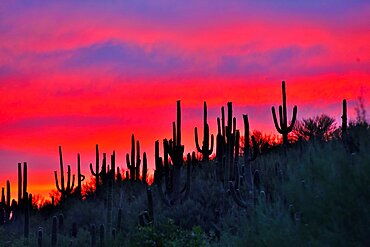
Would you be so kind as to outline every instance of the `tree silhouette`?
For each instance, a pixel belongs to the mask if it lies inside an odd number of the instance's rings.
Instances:
[[[310,140],[328,141],[332,138],[336,129],[335,122],[334,118],[332,118],[324,114],[310,118],[304,119],[301,120],[303,121],[297,121],[297,123],[294,129],[295,134],[299,137],[297,138],[302,138],[307,141]]]

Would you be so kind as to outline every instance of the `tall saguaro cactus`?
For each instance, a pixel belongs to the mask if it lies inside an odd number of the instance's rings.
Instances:
[[[79,197],[82,197],[82,182],[84,181],[85,177],[82,173],[81,175],[80,162],[80,154],[78,154],[77,157],[77,171],[78,169],[77,182],[78,182],[76,190]]]
[[[207,105],[205,101],[204,102],[204,110],[203,129],[203,140],[202,147],[201,149],[198,140],[198,134],[197,127],[195,127],[195,140],[197,151],[202,154],[203,160],[203,161],[207,161],[209,160],[209,156],[212,154],[214,145],[214,137],[215,136],[211,135],[211,143],[210,145],[209,134],[209,126],[207,122]]]
[[[184,145],[181,144],[181,109],[180,100],[178,100],[177,103],[177,118],[176,122],[173,122],[173,137],[168,143],[168,153],[172,161],[174,170],[173,181],[174,179],[173,186],[173,190],[175,194],[179,194],[180,192],[180,186],[181,172],[180,170],[183,164]]]
[[[136,150],[135,147],[135,139],[134,134],[132,134],[131,141],[131,159],[130,161],[130,156],[127,152],[126,157],[127,168],[129,169],[130,173],[130,180],[132,181],[139,180],[140,178],[140,166],[141,162],[140,155],[140,144],[138,140],[136,142]]]
[[[346,135],[345,134],[347,130],[347,104],[346,99],[343,99],[342,108],[342,124],[341,128],[342,132],[342,135]]]
[[[22,177],[22,163],[18,163],[18,204],[19,206],[22,205],[22,201],[24,196],[27,192],[27,162],[24,162],[23,165],[23,180]]]
[[[56,185],[57,189],[61,194],[61,199],[63,200],[67,198],[71,193],[74,187],[74,185],[75,175],[72,176],[72,182],[71,179],[71,172],[70,165],[67,166],[67,183],[65,187],[64,172],[63,165],[62,150],[60,145],[59,147],[60,164],[61,180],[60,178],[61,186],[59,186],[58,179],[57,171],[54,171]]]
[[[293,129],[296,120],[297,112],[297,108],[296,104],[293,108],[293,114],[292,119],[290,125],[288,125],[287,111],[286,98],[286,92],[285,81],[282,81],[282,90],[283,104],[279,106],[279,121],[278,123],[274,105],[272,108],[272,113],[274,124],[276,129],[283,137],[283,142],[284,146],[289,144],[288,139],[288,135]],[[280,121],[280,126],[279,124]]]

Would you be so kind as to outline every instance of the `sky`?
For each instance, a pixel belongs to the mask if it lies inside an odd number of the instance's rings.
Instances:
[[[183,123],[183,136],[186,152],[194,150],[194,127],[198,126],[202,140],[203,100],[208,102],[210,133],[217,133],[216,119],[220,114],[220,107],[232,100],[239,127],[242,126],[242,114],[248,114],[251,128],[275,134],[270,107],[281,105],[281,81],[286,80],[289,115],[294,104],[298,106],[298,120],[323,113],[334,117],[340,126],[341,102],[345,97],[348,101],[350,118],[355,119],[354,107],[359,96],[364,97],[366,110],[370,110],[370,56],[370,2],[337,0],[311,1],[247,1],[228,0],[150,1],[0,1],[0,187],[5,186],[6,179],[10,179],[14,196],[16,191],[17,163],[27,161],[29,168],[29,189],[30,193],[47,195],[55,187],[53,171],[59,169],[58,146],[62,145],[65,164],[72,164],[72,172],[76,172],[76,155],[80,152],[84,174],[90,176],[87,165],[94,160],[95,144],[99,144],[101,152],[111,153],[115,149],[117,154],[117,165],[126,169],[124,155],[130,151],[131,134],[141,141],[141,149],[149,154],[149,168],[153,167],[154,141],[171,137],[172,123],[176,118],[176,101],[181,100]]]

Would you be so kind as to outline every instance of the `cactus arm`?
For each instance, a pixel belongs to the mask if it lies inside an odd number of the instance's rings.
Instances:
[[[75,175],[72,175],[72,183],[69,191],[72,192],[74,187],[75,177]]]
[[[69,190],[70,186],[71,178],[71,172],[70,165],[68,165],[67,168],[67,186],[66,191]]]
[[[199,153],[202,153],[202,149],[200,148],[198,138],[198,133],[197,128],[196,126],[194,130],[195,134],[195,138],[196,148]]]
[[[138,140],[136,142],[136,162],[135,171],[136,175],[135,176],[136,180],[140,180],[140,167],[141,163],[140,154],[140,144]]]
[[[286,125],[286,118],[284,114],[283,109],[281,105],[279,105],[279,114],[280,124],[282,132],[284,132]]]
[[[63,191],[62,188],[59,187],[58,179],[57,175],[57,171],[54,171],[54,175],[56,184],[56,187],[59,192],[62,192]]]
[[[63,165],[62,150],[60,145],[59,147],[59,152],[60,164],[61,180],[61,188],[63,191],[65,187],[64,186],[64,176]]]
[[[292,131],[296,121],[297,113],[297,106],[294,106],[293,110],[293,114],[291,123],[289,127],[287,128],[287,132],[291,132]]]
[[[212,133],[211,138],[211,146],[209,152],[209,154],[212,154],[213,153],[214,145],[214,136]]]
[[[96,174],[93,170],[92,163],[90,163],[90,172],[91,172],[93,176],[97,176],[97,172]]]
[[[127,168],[130,169],[131,169],[130,158],[129,154],[127,152],[126,156],[126,160]]]
[[[276,112],[275,111],[275,107],[272,107],[271,109],[272,111],[273,119],[276,130],[281,134],[282,134],[282,131],[277,120]]]

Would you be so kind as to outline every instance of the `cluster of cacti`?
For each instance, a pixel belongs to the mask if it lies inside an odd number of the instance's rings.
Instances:
[[[129,171],[129,175],[130,181],[141,181],[146,184],[147,172],[147,159],[145,151],[143,154],[143,164],[142,175],[140,179],[140,167],[141,163],[140,154],[140,143],[137,139],[136,144],[136,150],[135,147],[135,139],[134,134],[132,134],[131,143],[131,157],[127,152],[126,157],[126,161],[127,167]]]
[[[209,176],[198,175],[197,170],[209,171],[201,166],[194,166],[198,163],[195,152],[188,153],[184,159],[184,146],[181,141],[181,112],[180,101],[177,101],[177,112],[176,121],[172,123],[172,139],[155,142],[155,160],[154,183],[152,187],[147,184],[147,157],[145,152],[141,155],[139,142],[132,134],[131,143],[131,153],[126,155],[127,170],[125,177],[127,181],[123,181],[122,171],[116,164],[116,154],[114,150],[110,157],[110,166],[105,153],[100,157],[98,144],[96,147],[96,166],[90,165],[91,172],[95,178],[95,195],[86,194],[85,200],[75,200],[82,204],[91,200],[98,200],[103,210],[98,208],[101,220],[95,216],[88,222],[82,222],[76,217],[70,222],[71,217],[66,214],[66,221],[60,212],[67,213],[64,202],[74,194],[82,199],[82,184],[86,177],[81,172],[81,163],[80,154],[77,155],[77,187],[69,164],[65,175],[61,146],[59,147],[60,169],[60,179],[56,170],[54,173],[56,186],[61,195],[61,203],[56,206],[52,202],[52,208],[58,210],[58,216],[53,216],[51,229],[45,226],[30,230],[30,215],[35,214],[36,209],[32,210],[32,194],[27,193],[27,166],[25,162],[22,178],[22,164],[18,163],[18,206],[15,200],[11,200],[11,188],[10,181],[6,180],[6,187],[2,188],[0,206],[0,225],[19,218],[24,227],[24,239],[26,244],[33,240],[39,246],[58,246],[64,244],[68,236],[75,243],[85,230],[90,230],[90,235],[85,236],[91,239],[90,246],[108,246],[116,240],[127,234],[127,224],[133,222],[131,217],[128,221],[121,214],[134,215],[136,225],[138,220],[139,227],[135,231],[155,230],[163,218],[170,210],[158,210],[161,206],[155,205],[157,197],[166,207],[178,204],[174,208],[178,209],[185,208],[188,204],[179,205],[189,198],[191,190],[190,185],[196,184],[205,185],[204,180],[199,183],[198,179],[214,177],[213,167],[207,167],[212,171]],[[250,134],[249,115],[243,114],[244,130],[244,147],[242,140],[242,130],[236,129],[236,119],[233,115],[232,101],[227,103],[227,118],[225,118],[225,108],[221,107],[221,117],[217,119],[216,162],[210,161],[214,146],[214,136],[210,134],[207,116],[207,105],[204,101],[203,130],[203,140],[201,146],[198,137],[198,128],[194,129],[196,149],[201,156],[203,164],[216,165],[218,179],[207,181],[211,183],[212,192],[220,193],[228,202],[216,209],[212,203],[207,201],[208,197],[194,193],[188,202],[193,203],[207,214],[199,216],[199,220],[209,221],[208,225],[214,231],[218,231],[219,221],[214,219],[232,211],[232,213],[238,212],[239,207],[230,207],[235,202],[238,206],[245,208],[255,205],[259,199],[268,200],[271,190],[275,192],[278,189],[269,187],[272,184],[277,187],[287,180],[286,167],[282,168],[284,162],[272,162],[270,168],[262,167],[263,162],[254,162],[260,152],[259,147],[254,136]],[[287,147],[288,141],[288,135],[295,123],[297,112],[297,107],[293,107],[293,117],[291,123],[288,127],[287,119],[285,82],[282,83],[283,103],[279,108],[279,124],[273,107],[272,112],[275,126],[283,136],[283,142]],[[143,192],[146,188],[146,205],[144,211],[139,211],[136,203],[141,203],[144,194],[131,194],[120,201],[119,207],[115,205],[114,195],[118,191],[121,197],[122,192],[137,193]],[[351,136],[347,131],[347,102],[343,99],[342,135]],[[294,222],[301,217],[300,211],[289,206]],[[125,211],[125,207],[120,203],[127,198],[129,210]],[[282,204],[287,207],[288,203],[283,200]],[[162,145],[163,156],[159,154]],[[283,148],[286,154],[289,148]],[[289,155],[283,158],[289,161]]]
[[[297,106],[293,106],[293,114],[292,119],[290,125],[288,125],[287,111],[286,98],[286,94],[285,81],[282,81],[282,90],[283,104],[279,106],[279,122],[278,122],[275,110],[275,107],[272,107],[272,113],[274,124],[276,129],[283,137],[283,143],[284,145],[288,145],[289,143],[288,139],[288,135],[293,129],[296,120],[297,114]],[[279,125],[280,122],[280,127]]]
[[[15,199],[11,199],[11,185],[9,180],[6,181],[6,194],[5,192],[5,188],[2,188],[1,192],[0,209],[0,226],[11,221],[14,221],[19,215],[23,213],[22,210],[23,206],[28,206],[27,179],[27,164],[28,163],[24,162],[23,184],[22,181],[22,164],[18,162],[18,204]]]
[[[184,160],[183,154],[184,152],[184,147],[181,143],[181,108],[180,101],[177,101],[177,121],[173,123],[173,138],[168,141],[164,138],[163,143],[164,158],[162,159],[159,154],[159,143],[158,139],[155,143],[155,165],[154,182],[158,189],[161,198],[163,202],[167,205],[172,205],[179,201],[181,202],[185,200],[188,196],[190,191],[190,166],[187,166],[186,181],[183,189],[181,189],[181,176]],[[162,185],[163,177],[165,178],[165,186],[166,190],[164,193]],[[168,155],[171,159],[172,166],[168,160]]]
[[[209,126],[207,122],[207,105],[205,101],[204,103],[204,111],[203,118],[204,116],[203,123],[203,138],[202,147],[200,147],[198,139],[198,134],[197,127],[195,127],[195,140],[197,151],[202,154],[202,157],[203,161],[207,161],[209,160],[209,156],[213,153],[214,141],[214,137],[212,133],[211,138],[211,142],[210,144],[209,134],[210,136],[209,130]]]
[[[107,160],[106,153],[103,153],[102,165],[100,168],[99,148],[97,144],[96,147],[96,156],[95,171],[93,170],[93,166],[91,162],[90,165],[90,170],[91,174],[95,177],[95,188],[97,192],[99,192],[99,188],[102,183],[103,187],[107,186],[109,181],[115,181],[116,177],[116,160],[115,152],[114,150],[111,156],[111,166],[107,165]],[[120,177],[120,181],[122,180],[121,173],[120,175],[119,167],[117,167],[117,173],[118,173]]]
[[[10,221],[10,215],[12,210],[11,207],[11,191],[10,182],[8,179],[6,182],[6,197],[4,188],[2,188],[1,194],[0,211],[1,209],[0,216],[0,225],[1,225]]]
[[[218,132],[217,136],[216,157],[218,165],[217,166],[218,171],[217,171],[219,179],[225,183],[230,180],[234,180],[234,166],[235,162],[238,162],[239,152],[239,144],[240,134],[238,130],[236,130],[236,119],[233,115],[232,106],[232,102],[227,102],[228,113],[227,124],[225,127],[225,116],[224,107],[221,108],[221,124],[220,122],[220,118],[217,118]]]

